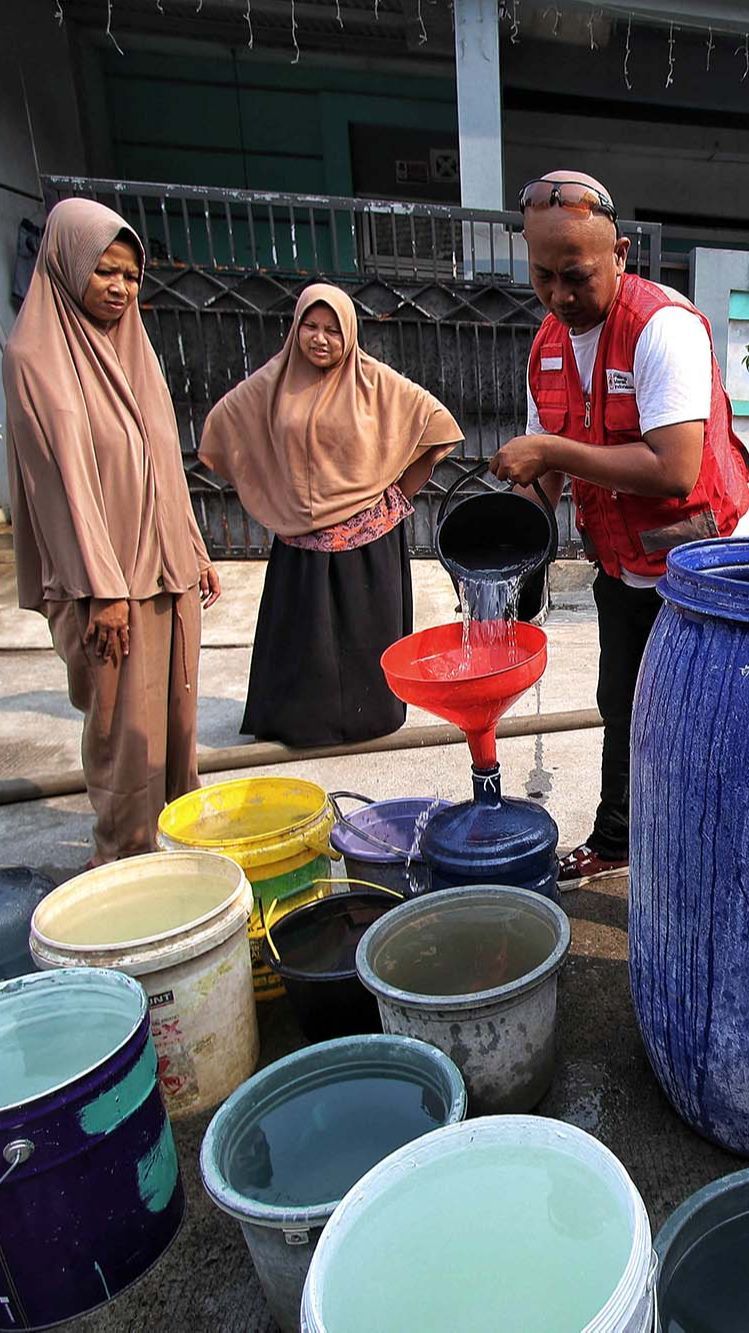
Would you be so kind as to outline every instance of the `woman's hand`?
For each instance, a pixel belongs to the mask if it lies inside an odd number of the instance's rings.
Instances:
[[[116,664],[118,648],[124,658],[129,655],[129,602],[125,600],[111,600],[91,598],[89,610],[89,620],[84,639],[85,646],[93,640],[96,654],[105,662],[110,660]]]
[[[200,595],[203,609],[207,609],[217,601],[221,594],[221,588],[219,576],[214,566],[211,565],[200,574]]]

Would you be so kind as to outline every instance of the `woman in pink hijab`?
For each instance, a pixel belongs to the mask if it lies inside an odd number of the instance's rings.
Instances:
[[[71,702],[85,714],[81,759],[95,816],[93,865],[154,850],[158,815],[166,802],[197,786],[196,719],[201,600],[208,607],[221,591],[194,518],[181,459],[176,420],[167,388],[136,304],[144,266],[144,251],[136,234],[117,214],[93,201],[74,199],[61,202],[50,213],[29,291],[8,342],[2,366],[8,414],[8,460],[20,605],[47,616],[55,649],[66,664]]]
[[[356,310],[350,297],[337,286],[319,283],[306,288],[297,302],[292,328],[282,351],[224,397],[207,417],[199,457],[235,487],[246,510],[275,533],[256,630],[243,733],[300,747],[355,742],[394,732],[405,721],[405,706],[390,693],[379,663],[383,650],[412,629],[412,592],[404,521],[413,513],[411,498],[429,478],[433,468],[464,436],[448,410],[426,390],[363,351],[358,344]]]

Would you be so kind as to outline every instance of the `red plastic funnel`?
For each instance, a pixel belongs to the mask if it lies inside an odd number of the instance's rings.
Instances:
[[[468,654],[463,647],[463,625],[458,622],[426,629],[401,639],[386,650],[381,659],[381,664],[390,688],[402,701],[422,708],[458,726],[466,735],[475,767],[486,771],[496,765],[495,729],[498,719],[544,674],[547,658],[547,641],[545,633],[535,626],[521,622],[509,626],[506,621],[472,622]]]

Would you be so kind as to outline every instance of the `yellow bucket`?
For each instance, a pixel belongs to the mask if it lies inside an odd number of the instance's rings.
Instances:
[[[331,889],[320,883],[330,875],[330,857],[339,855],[330,848],[329,837],[335,816],[326,792],[314,783],[294,778],[243,778],[198,789],[172,802],[160,815],[158,843],[165,851],[187,848],[219,852],[234,859],[242,868],[253,887],[255,906],[248,926],[253,968],[254,987],[257,1000],[276,998],[285,992],[281,980],[262,962],[261,949],[266,933],[266,917],[271,906],[273,922],[297,907],[325,896]]]

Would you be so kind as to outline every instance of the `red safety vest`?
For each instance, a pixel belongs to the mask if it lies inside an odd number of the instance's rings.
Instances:
[[[544,431],[574,440],[610,446],[642,439],[633,378],[634,356],[639,335],[656,312],[666,307],[684,305],[702,321],[710,339],[712,355],[712,395],[710,417],[706,423],[702,463],[697,483],[687,499],[637,496],[609,490],[577,479],[572,482],[577,524],[588,558],[599,561],[606,573],[619,578],[622,566],[635,573],[654,577],[664,572],[668,549],[701,538],[730,535],[749,506],[749,468],[746,451],[732,428],[732,411],[715,358],[709,321],[689,301],[674,299],[656,284],[627,273],[620,281],[618,294],[604,325],[596,357],[589,399],[583,393],[567,326],[549,313],[534,340],[529,361],[529,384]]]

